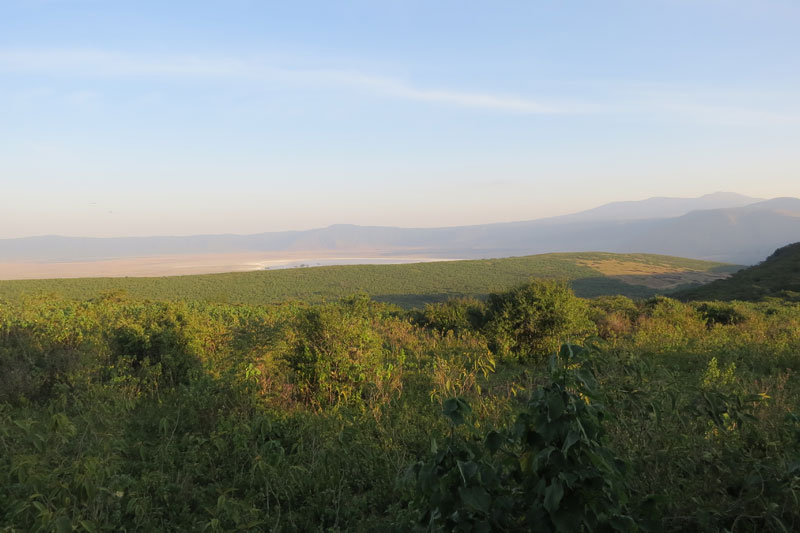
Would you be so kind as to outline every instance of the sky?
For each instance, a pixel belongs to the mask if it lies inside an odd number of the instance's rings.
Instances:
[[[800,194],[800,2],[774,0],[438,1],[226,1],[0,0],[0,238],[52,234],[76,236],[174,235],[260,232],[321,227],[338,223],[424,227],[526,220],[578,211],[612,201],[662,196],[691,197],[722,190],[764,198]]]

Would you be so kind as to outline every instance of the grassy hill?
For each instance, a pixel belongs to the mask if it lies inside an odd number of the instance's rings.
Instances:
[[[724,276],[738,268],[727,264],[648,254],[561,253],[497,259],[390,265],[333,266],[239,273],[145,278],[94,278],[0,281],[0,300],[14,301],[22,297],[53,293],[69,298],[83,299],[92,298],[105,291],[124,290],[132,297],[156,300],[186,300],[257,304],[294,300],[313,302],[335,299],[362,291],[377,300],[413,307],[458,296],[480,296],[537,278],[568,279],[579,296],[590,297],[608,294],[621,294],[633,297],[647,297],[657,293],[669,292],[682,285],[705,283]]]
[[[777,297],[800,301],[800,241],[778,249],[762,263],[742,270],[736,273],[729,278],[718,280],[704,286],[677,292],[676,296],[685,300],[747,300],[752,301],[772,297]]]

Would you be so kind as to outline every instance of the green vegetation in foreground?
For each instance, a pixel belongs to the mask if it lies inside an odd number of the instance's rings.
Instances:
[[[800,301],[800,242],[777,249],[773,254],[760,264],[742,270],[734,274],[730,278],[716,281],[704,286],[679,292],[675,296],[683,300],[738,300],[755,301],[767,298],[779,298]]]
[[[337,303],[262,305],[142,301],[112,295],[83,302],[47,297],[0,305],[0,530],[5,531],[675,531],[798,531],[800,522],[800,304],[786,302],[687,304],[661,296],[637,302],[621,296],[582,300],[561,283],[534,282],[480,299],[460,298],[410,311],[357,296]]]
[[[648,267],[657,273],[666,268],[706,272],[725,272],[737,269],[731,265],[649,254],[560,253],[511,258],[390,265],[367,265],[335,266],[223,274],[144,278],[95,278],[0,281],[0,300],[14,301],[25,295],[54,293],[70,299],[92,299],[107,291],[123,290],[133,298],[166,301],[184,300],[229,303],[263,304],[294,300],[316,303],[326,300],[335,300],[361,291],[376,300],[395,304],[408,308],[459,296],[485,297],[489,292],[501,290],[536,278],[569,280],[578,295],[584,297],[618,294],[639,298],[648,297],[662,291],[638,284],[631,284],[606,275],[580,263],[585,261],[614,260],[639,265],[646,274]]]

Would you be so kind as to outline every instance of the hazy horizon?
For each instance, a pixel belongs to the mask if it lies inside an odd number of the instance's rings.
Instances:
[[[248,233],[235,233],[231,232],[223,233],[181,233],[143,234],[115,235],[70,235],[62,233],[56,233],[29,235],[22,235],[11,237],[4,237],[0,236],[0,240],[5,239],[22,239],[42,237],[56,237],[101,239],[112,238],[182,237],[200,236],[204,235],[213,236],[236,235],[254,235],[266,233],[302,232],[311,230],[324,229],[337,226],[379,227],[403,229],[441,229],[498,224],[511,224],[521,222],[529,222],[580,214],[609,206],[628,203],[633,204],[645,202],[651,200],[699,200],[720,195],[730,195],[750,199],[755,203],[768,199],[747,196],[731,191],[717,191],[696,197],[681,197],[657,196],[645,198],[616,200],[598,205],[591,205],[586,209],[577,211],[571,210],[562,213],[516,220],[499,220],[460,225],[409,225],[405,226],[399,225],[384,226],[373,224],[354,224],[347,222],[333,222],[324,226],[316,226],[292,228],[281,230],[272,230],[256,231]]]
[[[546,4],[523,2],[325,2],[262,3],[253,1],[108,3],[96,0],[8,0],[0,8],[0,238],[55,234],[90,237],[260,233],[318,228],[339,224],[428,228],[529,220],[573,213],[614,201],[662,197],[696,197],[714,191],[733,191],[756,198],[800,197],[800,107],[799,4],[788,1],[676,1]]]
[[[719,192],[695,198],[657,197],[635,202],[614,202],[570,215],[509,223],[425,228],[338,224],[310,230],[243,234],[196,234],[188,236],[150,236],[101,238],[46,236],[0,240],[0,277],[62,276],[67,274],[116,272],[120,275],[135,273],[175,274],[177,268],[190,272],[206,270],[221,271],[260,268],[259,263],[289,260],[301,262],[334,254],[337,259],[392,258],[391,263],[403,258],[456,259],[522,256],[540,253],[596,251],[624,253],[650,253],[739,264],[752,264],[761,260],[776,249],[797,240],[800,233],[800,198],[757,199],[732,193]]]

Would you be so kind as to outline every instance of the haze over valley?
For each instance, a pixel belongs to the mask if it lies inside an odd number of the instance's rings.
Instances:
[[[652,198],[640,201],[615,202],[575,214],[516,222],[437,228],[374,227],[340,224],[314,230],[260,233],[249,235],[214,235],[102,238],[47,236],[0,240],[0,278],[9,279],[52,277],[177,275],[335,264],[406,262],[519,256],[555,252],[597,251],[627,253],[652,253],[746,265],[760,261],[775,249],[800,238],[800,198],[758,199],[732,193],[718,192],[695,198]]]

